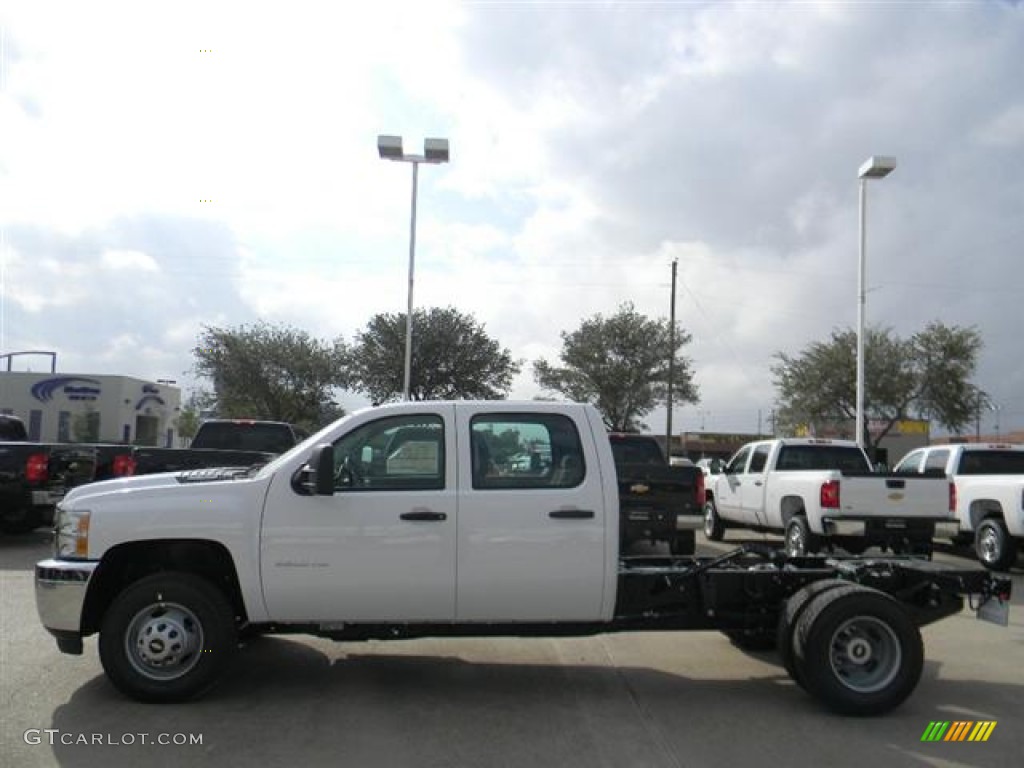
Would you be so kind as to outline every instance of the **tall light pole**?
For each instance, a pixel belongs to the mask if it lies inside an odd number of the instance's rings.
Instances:
[[[859,262],[858,285],[856,386],[856,442],[863,448],[864,444],[865,422],[864,404],[865,394],[865,363],[864,340],[865,309],[866,257],[866,189],[868,179],[881,179],[888,175],[896,166],[896,158],[881,156],[871,156],[862,165],[859,170]]]
[[[670,313],[669,350],[667,403],[666,448],[666,457],[671,461],[671,444],[673,432],[673,405],[674,367],[676,346],[675,339],[677,259],[673,259],[671,273],[672,277],[671,290]]]
[[[406,333],[404,361],[403,397],[407,402],[410,398],[413,310],[413,298],[418,176],[419,163],[438,164],[449,162],[449,141],[443,138],[427,138],[424,142],[424,151],[422,155],[409,154],[403,153],[401,136],[379,135],[377,142],[379,154],[382,159],[411,163],[413,168],[411,205]]]

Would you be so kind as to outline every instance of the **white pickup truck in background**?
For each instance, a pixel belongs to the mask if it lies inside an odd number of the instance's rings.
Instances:
[[[960,533],[953,540],[960,544],[973,543],[979,561],[991,570],[1006,570],[1015,563],[1020,546],[1024,541],[1024,446],[1007,444],[956,444],[920,448],[909,453],[896,465],[895,472],[909,474],[938,474],[952,476],[955,486],[955,505]]]
[[[790,556],[803,555],[836,545],[856,555],[874,544],[898,553],[931,554],[933,537],[952,536],[959,527],[952,508],[952,486],[945,477],[912,477],[875,473],[867,457],[854,441],[792,438],[755,442],[741,447],[706,487],[705,534],[710,540],[722,540],[725,528],[741,528],[785,534],[785,549]]]

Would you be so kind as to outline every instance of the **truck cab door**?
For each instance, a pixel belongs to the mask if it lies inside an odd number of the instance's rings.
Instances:
[[[745,472],[743,476],[740,491],[742,511],[742,517],[745,523],[752,525],[766,525],[767,521],[764,514],[765,508],[766,474],[767,463],[771,448],[771,443],[763,443],[754,446]]]
[[[304,494],[294,483],[292,471],[280,471],[273,479],[265,502],[260,553],[264,596],[270,617],[278,621],[343,621],[350,622],[450,621],[454,618],[456,529],[458,518],[455,463],[454,408],[448,404],[391,414],[369,411],[354,418],[348,430],[334,441],[334,494],[329,496]]]
[[[725,519],[733,521],[742,521],[742,489],[746,467],[750,454],[751,446],[745,446],[729,460],[716,482],[716,504],[719,515]]]
[[[562,410],[510,410],[496,404],[457,404],[459,512],[456,581],[456,617],[458,621],[522,622],[527,621],[584,621],[601,619],[608,559],[606,530],[618,531],[618,523],[608,527],[605,516],[618,511],[605,508],[601,468],[591,427],[580,409],[571,415]],[[610,447],[606,459],[611,463]]]

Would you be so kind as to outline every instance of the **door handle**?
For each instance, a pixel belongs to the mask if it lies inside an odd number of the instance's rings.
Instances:
[[[400,520],[413,521],[443,521],[447,519],[446,513],[440,512],[435,512],[428,510],[414,510],[400,515]]]
[[[761,487],[759,486],[763,486],[763,481],[757,480],[759,481],[755,481],[754,485]]]
[[[549,517],[555,519],[591,519],[595,517],[594,510],[574,509],[560,509],[549,512]]]

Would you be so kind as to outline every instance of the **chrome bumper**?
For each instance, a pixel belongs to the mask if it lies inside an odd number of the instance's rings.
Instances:
[[[824,534],[830,536],[838,536],[861,537],[866,536],[866,523],[861,520],[847,520],[825,519],[822,522]]]
[[[37,610],[43,626],[52,633],[80,633],[83,608],[89,583],[99,563],[94,561],[73,561],[50,559],[36,563],[35,588]]]
[[[676,521],[676,526],[677,530],[698,530],[703,529],[704,519],[702,515],[678,515]]]
[[[951,521],[941,521],[935,523],[934,537],[939,538],[945,538],[952,539],[960,535],[960,523],[956,520]]]

